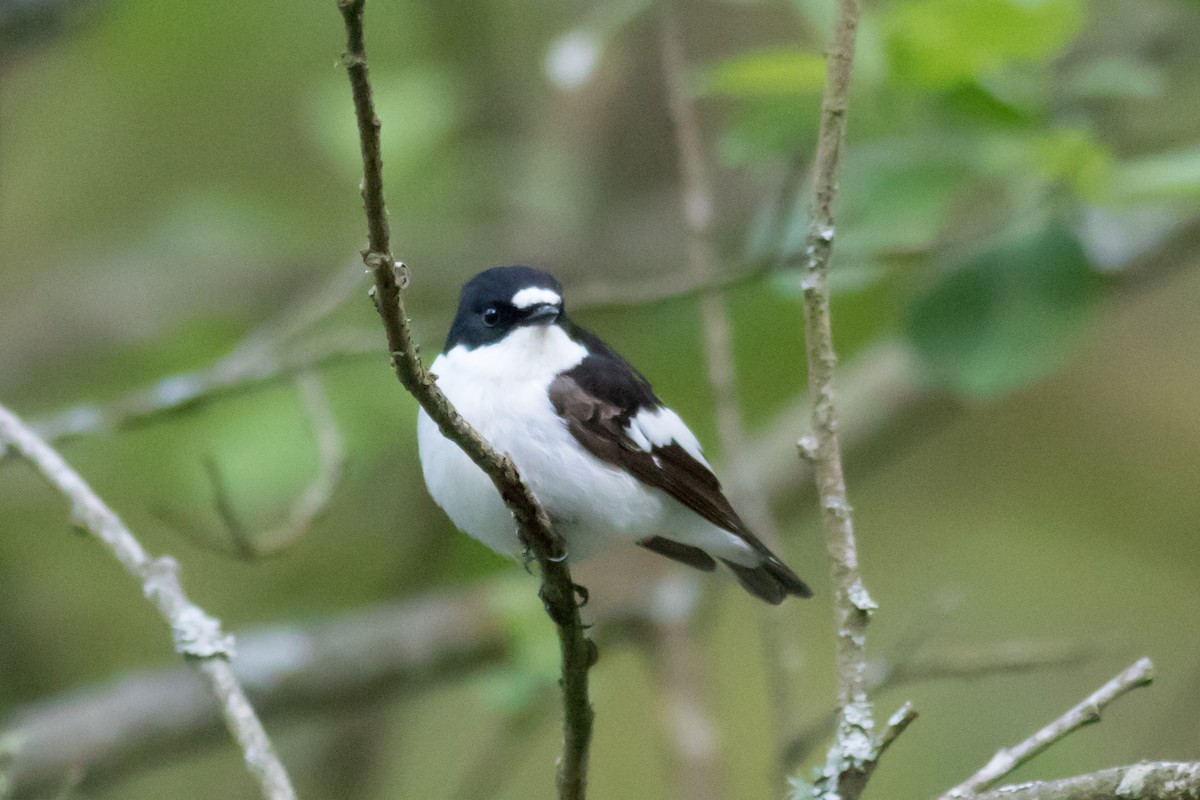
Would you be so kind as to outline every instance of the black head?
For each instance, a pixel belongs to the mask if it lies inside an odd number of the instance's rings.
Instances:
[[[456,316],[447,338],[446,351],[460,344],[470,349],[502,340],[511,331],[521,326],[553,324],[563,318],[562,289],[557,280],[548,273],[526,266],[508,266],[488,269],[476,275],[463,286]]]

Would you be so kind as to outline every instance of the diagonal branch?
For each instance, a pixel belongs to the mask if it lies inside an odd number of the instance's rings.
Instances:
[[[1142,762],[1137,764],[1106,769],[1093,773],[1050,781],[1040,781],[1004,787],[974,796],[974,800],[1195,800],[1200,797],[1200,763]]]
[[[37,468],[46,480],[71,502],[71,519],[104,543],[127,571],[141,582],[144,593],[171,627],[176,650],[203,675],[220,706],[227,727],[244,752],[247,767],[259,783],[263,797],[267,800],[294,800],[295,796],[288,777],[264,729],[231,667],[233,638],[222,634],[219,621],[211,617],[187,598],[179,582],[177,562],[168,557],[151,558],[118,517],[61,457],[18,418],[0,405],[0,441],[10,445]]]
[[[595,658],[595,646],[586,638],[562,541],[553,530],[548,517],[521,478],[511,460],[494,450],[457,412],[436,384],[436,377],[424,370],[409,329],[403,294],[408,281],[407,269],[392,256],[383,187],[379,120],[375,113],[368,73],[363,20],[365,0],[337,0],[345,24],[348,43],[343,58],[351,85],[364,165],[362,193],[368,228],[368,246],[362,256],[375,281],[373,296],[385,330],[397,378],[437,424],[442,433],[457,444],[487,474],[516,518],[522,542],[538,563],[542,578],[541,597],[558,629],[562,662],[562,695],[564,711],[564,741],[558,776],[559,795],[563,800],[584,798],[586,790],[587,761],[594,713],[588,698],[587,672]]]
[[[312,370],[305,370],[298,375],[295,381],[311,427],[317,450],[317,470],[312,480],[293,503],[285,520],[261,533],[250,529],[238,515],[224,477],[214,457],[206,458],[204,463],[214,495],[214,505],[224,527],[224,532],[212,534],[199,522],[183,512],[160,507],[154,511],[169,527],[183,534],[196,544],[218,553],[248,560],[261,560],[279,555],[306,534],[313,524],[325,511],[331,501],[346,462],[345,445],[320,380]]]
[[[985,766],[969,778],[942,795],[940,800],[951,800],[970,797],[996,784],[1000,779],[1065,737],[1083,727],[1100,721],[1102,710],[1110,703],[1132,690],[1147,685],[1153,680],[1154,670],[1151,660],[1143,657],[1060,717],[1017,745],[999,750]]]
[[[293,721],[310,717],[327,718],[332,710],[355,712],[460,681],[501,665],[511,658],[512,631],[502,598],[508,594],[506,582],[490,582],[461,592],[435,590],[398,601],[357,609],[302,623],[289,621],[237,632],[238,656],[232,666],[254,706],[265,720]],[[0,766],[6,765],[6,742],[15,742],[9,773],[12,800],[42,797],[76,766],[84,775],[81,791],[98,792],[137,773],[201,749],[217,739],[221,724],[220,713],[196,671],[178,666],[139,669],[105,682],[34,702],[0,718]],[[652,604],[623,605],[600,613],[593,635],[603,647],[643,643],[662,614]]]
[[[713,242],[715,199],[713,180],[705,158],[699,116],[693,96],[687,85],[687,64],[677,0],[668,0],[662,8],[661,49],[668,104],[680,169],[680,191],[687,236],[687,257],[690,274],[698,287],[730,274],[723,266]],[[741,405],[738,398],[731,317],[723,289],[715,285],[697,294],[707,378],[714,400],[717,432],[723,458],[728,463],[747,450],[747,439]],[[777,613],[759,614],[761,638],[765,656],[775,738],[781,744],[790,732],[793,701],[791,690],[792,678],[783,654],[787,620]],[[733,498],[751,527],[772,550],[780,550],[780,535],[766,494],[741,471],[731,471]],[[681,785],[695,786],[685,794],[698,799],[720,795],[713,748],[708,748],[706,763],[688,765]],[[780,782],[786,777],[784,763],[775,762]]]

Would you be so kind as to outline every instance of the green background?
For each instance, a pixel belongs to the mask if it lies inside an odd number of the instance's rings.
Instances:
[[[868,647],[881,654],[948,608],[933,641],[979,646],[1018,638],[1085,644],[1095,655],[1080,666],[966,682],[926,682],[877,697],[881,717],[910,696],[923,716],[886,757],[868,793],[880,797],[928,797],[970,775],[999,747],[1023,738],[1144,653],[1157,662],[1159,680],[1017,773],[1020,778],[1062,776],[1141,759],[1200,759],[1200,345],[1200,243],[1167,237],[1196,224],[1200,182],[1200,4],[1178,0],[898,0],[865,7],[838,214],[833,325],[844,364],[876,341],[899,341],[922,359],[914,380],[952,394],[959,410],[944,424],[918,425],[904,444],[849,464],[864,578],[881,607]],[[364,238],[354,120],[339,55],[344,34],[334,3],[109,1],[50,7],[50,23],[9,13],[0,29],[0,402],[32,420],[210,364],[350,264]],[[666,110],[656,8],[647,3],[371,1],[367,21],[395,252],[413,268],[409,310],[426,354],[439,350],[461,281],[491,264],[530,263],[555,271],[568,292],[637,284],[687,271],[673,130]],[[264,527],[280,519],[315,467],[315,451],[294,389],[285,380],[126,430],[68,441],[62,451],[153,551],[179,557],[189,594],[231,628],[316,618],[442,586],[464,587],[502,575],[521,585],[530,610],[520,635],[546,643],[533,580],[454,530],[422,489],[414,444],[415,407],[391,374],[364,285],[324,325],[379,336],[379,355],[346,359],[321,371],[350,457],[329,512],[281,558],[249,563],[211,552],[164,526],[154,509],[183,509],[217,529],[203,459],[215,457],[247,522]],[[716,245],[728,270],[785,265],[729,291],[740,401],[752,432],[776,417],[804,387],[798,276],[786,266],[799,249],[805,218],[790,200],[812,155],[828,3],[711,2],[682,5],[689,73],[717,186]],[[64,504],[12,458],[0,464],[0,714],[143,666],[172,664],[168,637],[137,589],[93,542],[71,533]],[[545,680],[544,658],[500,674],[351,712],[331,708],[268,723],[304,797],[451,797],[458,776],[491,754],[514,688]],[[783,614],[799,660],[796,718],[824,715],[833,703],[832,619],[821,535],[810,508],[780,500],[787,560],[816,588],[816,600],[765,610],[727,581],[703,579],[714,605],[696,635],[729,798],[780,797],[759,638],[761,614]],[[594,798],[672,796],[656,675],[637,646],[607,649],[593,674],[597,724],[591,785]],[[634,308],[583,309],[577,316],[638,365],[720,460],[694,299]],[[233,747],[225,742],[80,796],[114,798],[254,797]],[[494,797],[551,797],[557,707],[503,765]],[[356,789],[327,767],[348,725],[363,724],[373,745]],[[592,47],[597,61],[579,88],[558,87],[547,62]],[[802,429],[772,445],[791,450]]]

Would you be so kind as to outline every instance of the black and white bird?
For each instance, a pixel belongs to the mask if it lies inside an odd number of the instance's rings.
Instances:
[[[812,591],[748,529],[727,500],[695,437],[678,415],[659,400],[644,376],[602,341],[567,318],[560,285],[550,274],[524,266],[486,269],[465,284],[444,351],[431,366],[439,386],[465,419],[494,446],[511,458],[565,541],[573,561],[610,542],[626,540],[698,569],[710,571],[723,563],[748,593],[776,605],[789,595],[808,597]],[[511,515],[487,476],[420,411],[417,439],[425,481],[433,498],[459,528],[501,554],[518,557],[522,552]]]

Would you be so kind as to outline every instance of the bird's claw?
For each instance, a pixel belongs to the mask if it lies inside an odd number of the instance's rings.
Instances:
[[[572,612],[564,610],[562,602],[554,587],[543,583],[539,589],[539,596],[547,613],[557,625],[565,625],[572,622]],[[572,594],[571,601],[575,603],[575,608],[580,608],[586,605],[589,599],[589,593],[585,586],[572,583]],[[577,596],[578,601],[574,602]]]

